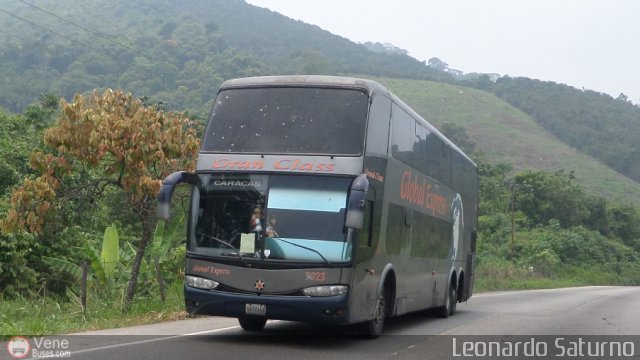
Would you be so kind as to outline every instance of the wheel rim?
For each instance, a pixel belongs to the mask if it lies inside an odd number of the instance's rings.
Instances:
[[[457,293],[456,288],[452,286],[450,293],[449,306],[449,313],[451,316],[455,312],[455,308],[457,300]]]
[[[384,322],[385,316],[385,300],[384,295],[380,295],[382,296],[378,299],[378,303],[375,311],[373,322],[374,320],[374,325],[377,329],[381,328]]]
[[[448,290],[446,294],[445,305],[445,307],[447,314],[450,313],[451,307],[451,290],[449,290]],[[450,289],[451,289],[451,285],[450,284]]]

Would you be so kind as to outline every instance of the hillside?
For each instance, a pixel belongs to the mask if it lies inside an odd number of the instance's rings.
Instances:
[[[596,160],[570,147],[548,132],[529,116],[490,93],[460,86],[428,81],[381,78],[377,78],[422,115],[437,126],[447,123],[454,123],[464,127],[479,151],[492,162],[511,162],[516,170],[532,169],[557,170],[563,169],[567,172],[573,171],[578,182],[591,190],[593,194],[607,198],[632,202],[636,205],[640,204],[640,187],[638,183],[620,174]]]
[[[14,112],[21,112],[31,103],[37,102],[41,93],[51,93],[70,99],[75,93],[108,87],[128,90],[152,103],[160,103],[167,109],[184,110],[203,119],[209,111],[216,91],[222,81],[235,77],[286,73],[359,74],[364,77],[388,76],[380,80],[436,124],[455,123],[465,127],[489,161],[507,161],[513,163],[516,169],[541,169],[574,171],[578,180],[599,195],[640,203],[640,190],[636,183],[576,150],[581,150],[630,176],[638,172],[637,142],[640,108],[591,92],[585,92],[548,82],[501,79],[495,84],[482,77],[465,83],[478,89],[419,80],[399,80],[409,78],[456,82],[448,73],[436,70],[400,52],[391,53],[377,52],[319,28],[249,4],[241,0],[186,0],[179,2],[168,0],[143,0],[134,2],[93,0],[25,1],[0,0],[0,17],[4,26],[0,34],[0,106]],[[605,101],[607,106],[587,106]],[[544,94],[553,94],[553,102]]]
[[[113,1],[94,0],[24,1],[0,0],[0,20],[3,24],[0,40],[0,106],[16,112],[38,99],[40,93],[53,92],[70,99],[77,92],[106,87],[127,89],[154,102],[162,102],[170,109],[188,109],[201,115],[208,113],[215,91],[222,81],[230,78],[257,75],[292,73],[338,74],[355,72],[397,77],[424,78],[447,78],[448,74],[430,68],[422,62],[403,54],[390,54],[371,51],[365,47],[311,25],[291,19],[269,10],[250,5],[241,0],[185,0],[178,2],[169,0]]]
[[[481,89],[490,91],[514,106],[528,114],[542,126],[567,144],[603,162],[612,168],[636,181],[640,180],[640,107],[631,103],[623,93],[615,99],[608,95],[585,89],[579,89],[566,85],[526,78],[512,78],[504,76],[496,81],[484,84]],[[478,82],[465,82],[471,86],[478,86]]]

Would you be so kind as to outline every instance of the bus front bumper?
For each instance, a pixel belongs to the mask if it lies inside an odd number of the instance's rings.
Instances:
[[[212,290],[204,290],[185,286],[185,300],[187,313],[196,314],[232,317],[240,317],[247,316],[247,304],[264,305],[266,309],[265,318],[273,319],[337,325],[348,323],[349,318],[348,309],[348,298],[347,294],[323,297],[290,296],[244,294],[231,293]]]

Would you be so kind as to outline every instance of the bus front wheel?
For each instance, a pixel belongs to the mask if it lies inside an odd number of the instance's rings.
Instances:
[[[383,329],[386,316],[386,310],[387,306],[386,301],[386,291],[383,290],[378,299],[376,305],[373,318],[369,320],[362,324],[362,332],[365,337],[373,339],[377,337],[382,334]]]
[[[256,317],[239,317],[238,320],[240,325],[244,330],[249,331],[259,331],[263,329],[267,321],[267,319],[266,318]]]

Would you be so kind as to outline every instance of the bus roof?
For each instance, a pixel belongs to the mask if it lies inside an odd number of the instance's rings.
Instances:
[[[389,92],[384,86],[372,80],[348,77],[316,75],[288,75],[286,76],[268,76],[252,77],[233,79],[225,81],[220,87],[220,91],[231,88],[254,87],[300,86],[309,87],[319,86],[324,87],[356,88],[365,90],[370,94],[374,92],[388,94]]]
[[[278,76],[262,76],[231,79],[224,82],[219,88],[219,92],[228,89],[254,87],[275,87],[286,86],[319,87],[350,88],[366,90],[370,96],[374,93],[387,95],[416,118],[420,119],[428,129],[439,137],[451,148],[472,164],[477,167],[474,161],[456,145],[424,118],[391,92],[383,85],[373,80],[350,77],[318,75],[280,75]]]

